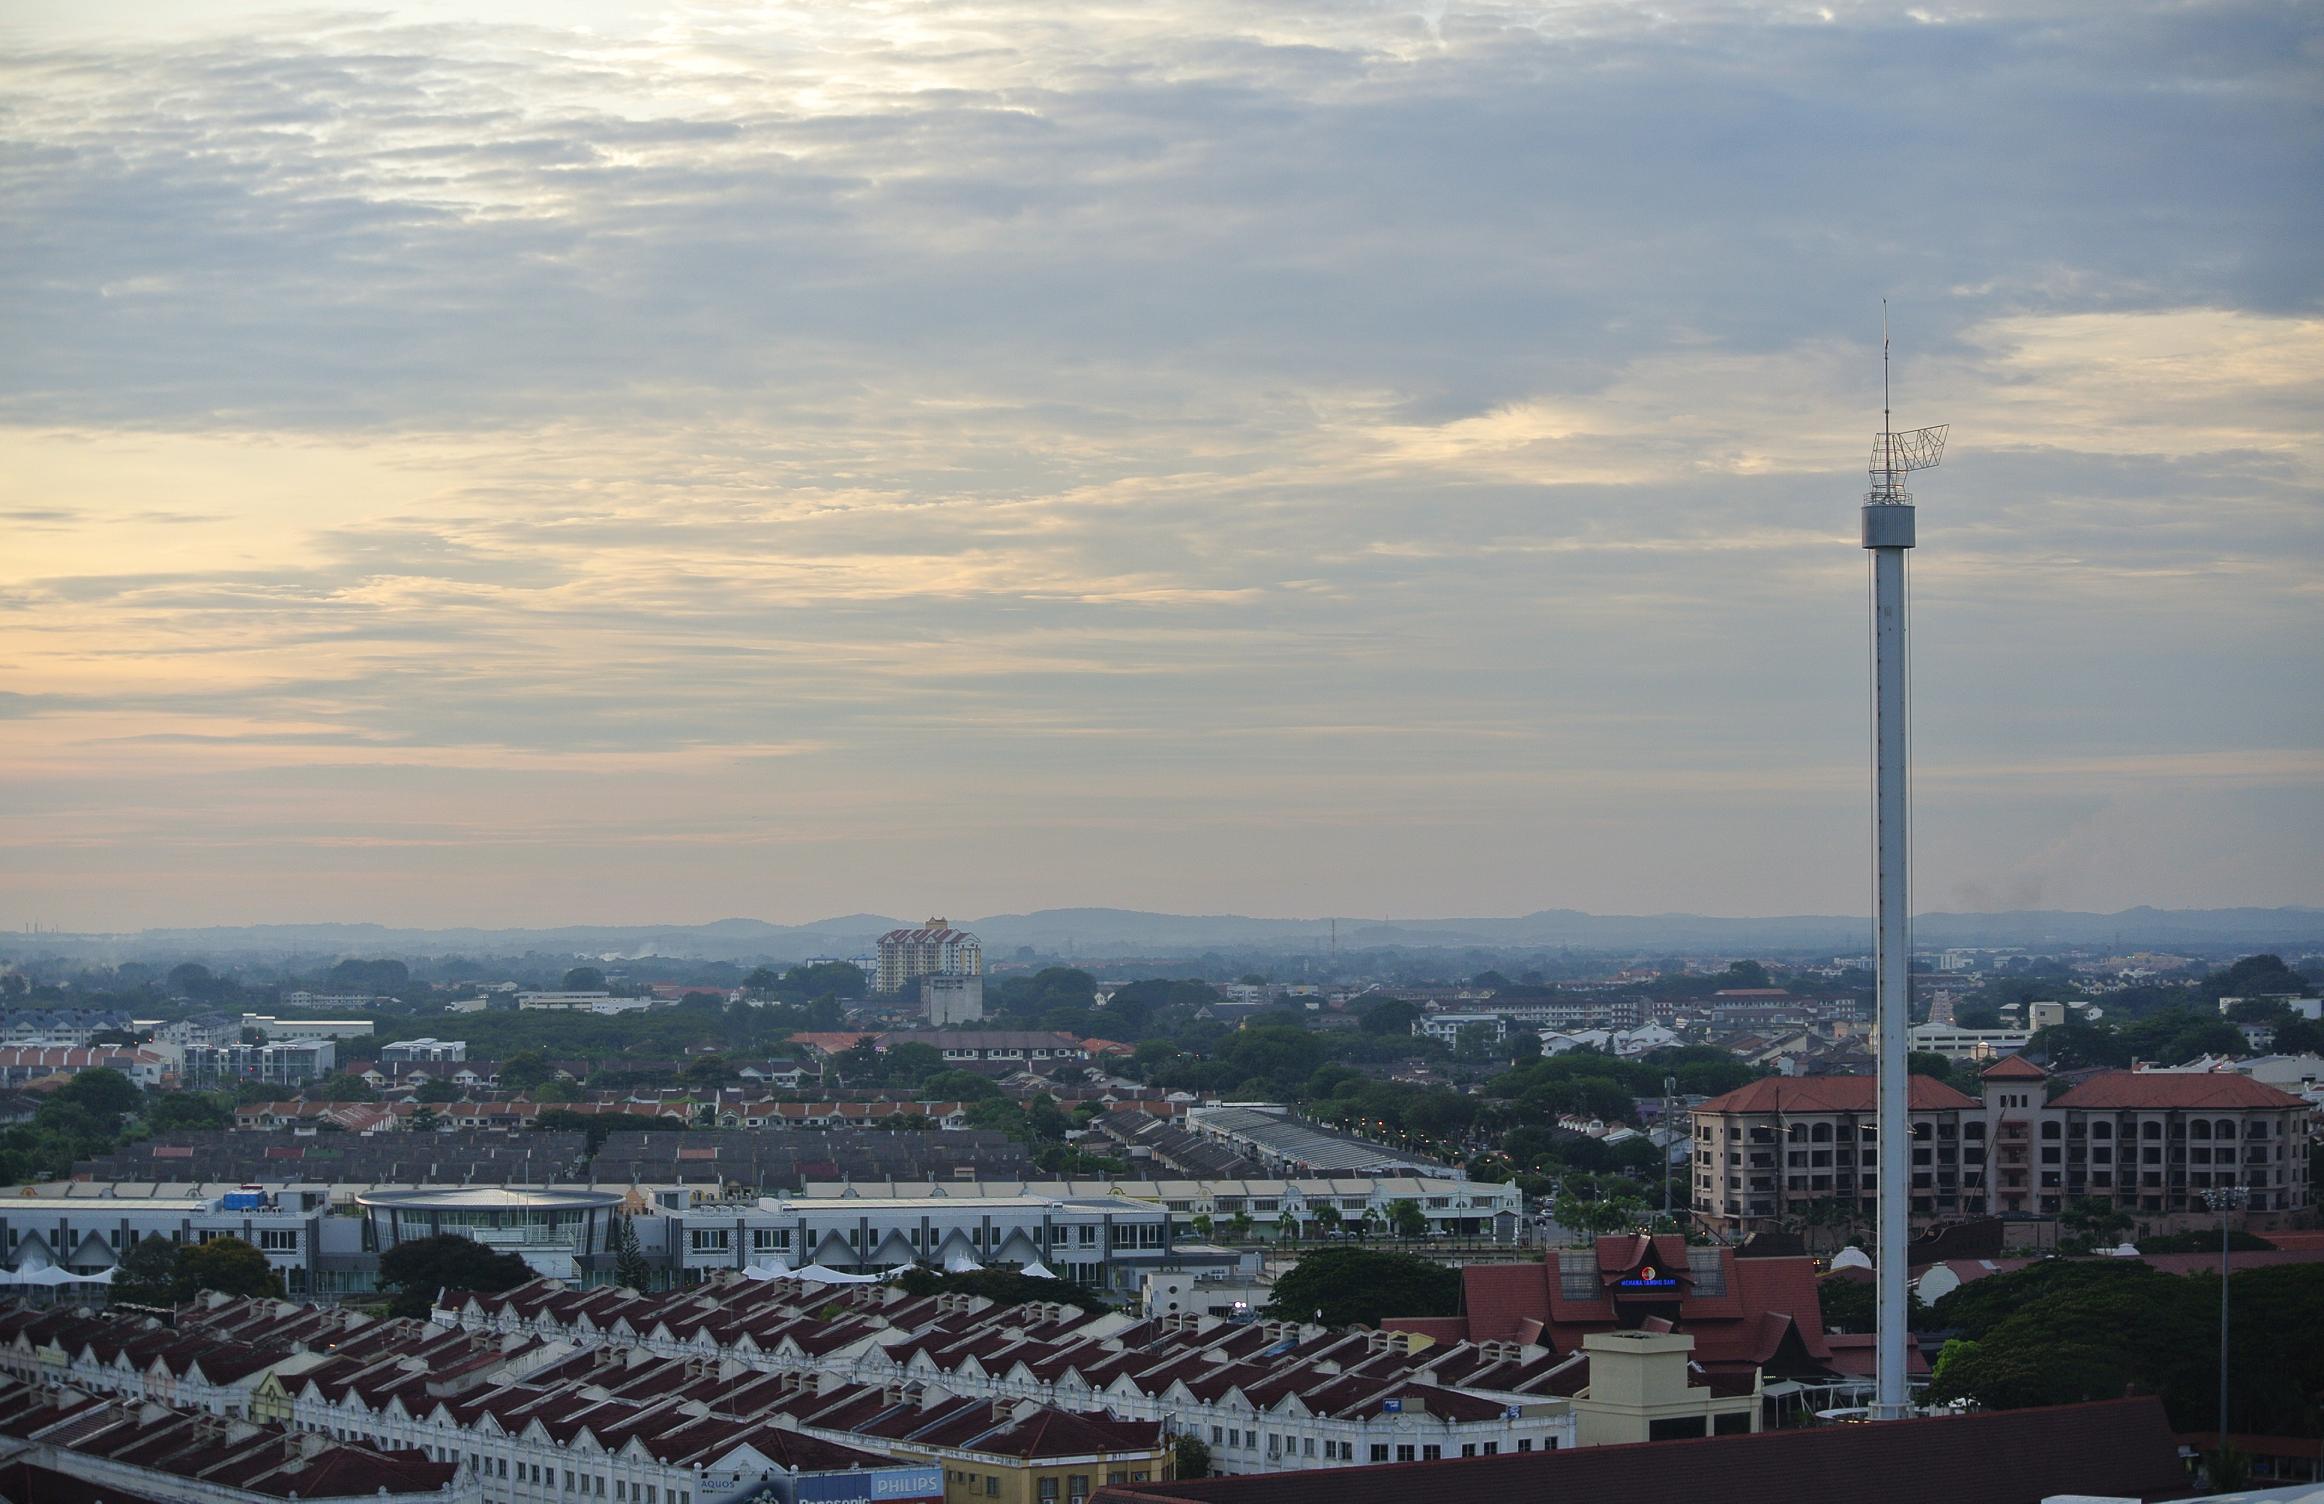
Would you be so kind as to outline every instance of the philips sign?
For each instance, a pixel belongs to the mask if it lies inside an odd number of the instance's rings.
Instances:
[[[940,1501],[945,1488],[941,1467],[908,1467],[803,1475],[797,1479],[797,1504],[876,1504],[880,1501]]]

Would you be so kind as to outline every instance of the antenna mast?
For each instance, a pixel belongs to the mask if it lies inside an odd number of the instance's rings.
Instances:
[[[1906,1281],[1911,1209],[1911,1146],[1908,1061],[1910,1014],[1911,920],[1909,885],[1907,551],[1916,544],[1914,504],[1898,480],[1913,470],[1933,468],[1941,461],[1948,425],[1895,433],[1890,404],[1890,345],[1885,298],[1883,302],[1883,425],[1870,458],[1871,487],[1861,508],[1862,546],[1873,554],[1875,863],[1877,1101],[1876,1390],[1872,1420],[1901,1419],[1911,1414],[1906,1358],[1908,1341]]]

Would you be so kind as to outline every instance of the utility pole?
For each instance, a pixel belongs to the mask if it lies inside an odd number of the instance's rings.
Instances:
[[[2230,1210],[2245,1200],[2247,1189],[2239,1184],[2209,1188],[2203,1195],[2206,1206],[2218,1213],[2220,1236],[2220,1302],[2218,1336],[2218,1441],[2213,1466],[2214,1485],[2229,1448],[2230,1238]]]

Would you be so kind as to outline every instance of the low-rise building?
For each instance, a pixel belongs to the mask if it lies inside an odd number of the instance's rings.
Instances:
[[[322,1018],[318,1017],[283,1017],[246,1011],[241,1017],[241,1027],[264,1035],[269,1042],[352,1039],[370,1036],[376,1028],[375,1020],[365,1017]]]
[[[22,1044],[0,1046],[0,1089],[56,1077],[71,1077],[87,1070],[103,1068],[117,1071],[144,1086],[159,1085],[172,1068],[169,1056],[161,1051],[127,1046],[38,1045]]]
[[[2031,1040],[2031,1031],[2024,1028],[1965,1028],[1957,1025],[1929,1023],[1915,1026],[1909,1031],[1910,1049],[1915,1052],[1940,1054],[1950,1060],[1967,1061],[1993,1060],[2023,1051]]]
[[[1707,1375],[1689,1363],[1694,1338],[1679,1332],[1631,1330],[1588,1334],[1572,1363],[1580,1367],[1572,1400],[1580,1446],[1614,1445],[1753,1433],[1762,1429],[1762,1380],[1757,1369],[1748,1374]]]
[[[246,1084],[298,1085],[318,1080],[334,1071],[336,1045],[326,1037],[254,1044],[237,1043],[186,1046],[181,1071],[182,1084],[195,1088],[233,1087]]]

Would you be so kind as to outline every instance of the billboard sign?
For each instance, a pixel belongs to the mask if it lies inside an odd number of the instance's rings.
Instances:
[[[797,1480],[797,1504],[915,1504],[942,1499],[944,1491],[943,1471],[940,1467],[918,1466],[801,1474]]]

